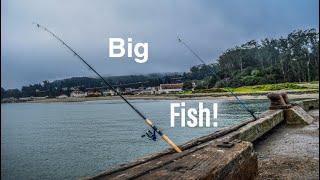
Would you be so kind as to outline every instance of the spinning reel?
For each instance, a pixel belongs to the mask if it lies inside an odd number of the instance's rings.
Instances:
[[[157,137],[156,132],[154,129],[153,132],[150,130],[148,130],[145,134],[141,135],[142,139],[144,137],[146,137],[150,140],[157,141]]]

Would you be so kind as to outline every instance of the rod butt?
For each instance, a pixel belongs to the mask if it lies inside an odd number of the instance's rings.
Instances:
[[[171,141],[167,135],[164,134],[161,136],[163,140],[167,142],[175,151],[179,153],[183,151],[172,141]]]

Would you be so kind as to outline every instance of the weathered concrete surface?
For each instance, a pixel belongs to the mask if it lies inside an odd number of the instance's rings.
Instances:
[[[314,120],[314,118],[307,113],[306,112],[306,111],[314,109],[319,109],[319,99],[308,99],[310,100],[306,100],[295,102],[293,103],[297,105],[289,109],[284,110],[284,114],[285,118],[287,124],[293,124],[298,125],[296,124],[306,125],[311,124]]]
[[[174,159],[175,158],[180,157],[171,149],[167,149],[160,152],[148,155],[127,163],[118,165],[98,175],[93,177],[85,178],[83,179],[102,179],[107,176],[113,174],[121,172],[125,172],[127,170],[154,160],[160,160],[169,156]],[[194,139],[193,139],[188,142],[184,144],[179,146],[184,152],[178,155],[184,155],[185,151],[192,148],[196,147],[199,148],[203,147],[214,140],[216,140],[222,137],[224,137],[228,134],[238,130],[239,128],[244,126],[253,121],[251,119],[230,127],[223,128],[211,134]]]
[[[248,124],[247,125],[240,128],[239,130],[229,134],[230,139],[239,139],[245,141],[253,142],[254,141],[269,131],[277,125],[284,120],[284,115],[282,110],[269,110],[261,115],[261,118]]]
[[[303,125],[307,125],[312,123],[314,120],[314,118],[305,111],[302,107],[298,106],[295,106],[289,109],[285,109],[284,112],[285,119],[287,124]]]
[[[311,124],[306,126],[289,126],[284,123],[282,123],[260,139],[255,144],[255,149],[258,155],[259,174],[257,178],[258,179],[319,179],[319,110],[317,109],[309,112],[309,114],[315,117],[315,121]]]
[[[182,179],[207,179],[251,179],[255,176],[257,172],[255,155],[251,148],[252,146],[251,142],[257,139],[284,120],[283,111],[281,110],[271,110],[262,114],[260,119],[253,121],[251,120],[239,125],[193,140],[181,146],[184,151],[181,153],[173,153],[167,150],[155,155],[153,155],[103,173],[93,178],[94,179],[129,179],[134,178],[151,179]],[[247,140],[236,144],[235,146],[229,149],[216,147],[216,144],[225,141],[233,141],[238,139]]]
[[[319,98],[315,99],[311,99],[300,101],[294,102],[301,107],[306,111],[308,111],[314,109],[319,109]]]
[[[238,142],[231,148],[218,148],[216,142],[212,142],[204,146],[199,146],[186,150],[181,153],[176,153],[169,156],[163,156],[138,165],[125,170],[112,173],[111,174],[105,173],[95,177],[92,179],[161,179],[165,180],[170,179],[253,179],[257,174],[257,156],[253,151],[253,147],[251,143],[241,141],[243,142]]]

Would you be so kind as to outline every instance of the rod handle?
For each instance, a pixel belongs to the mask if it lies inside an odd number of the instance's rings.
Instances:
[[[179,153],[183,151],[172,141],[171,141],[167,135],[164,134],[161,136],[163,140],[167,142],[175,151]]]
[[[175,151],[179,153],[179,152],[183,152],[182,151],[174,142],[170,140],[168,136],[164,134],[160,133],[162,134],[161,137],[161,138],[169,144]],[[147,119],[145,120],[146,124],[148,124],[151,128],[153,125],[153,124],[151,120]]]

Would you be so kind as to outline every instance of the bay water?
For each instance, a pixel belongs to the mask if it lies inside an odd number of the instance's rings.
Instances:
[[[97,101],[58,103],[31,103],[1,104],[1,178],[6,179],[77,179],[95,175],[115,165],[133,160],[147,154],[153,153],[164,149],[169,146],[161,140],[155,142],[141,137],[148,128],[142,120],[125,104],[119,100],[102,100]],[[205,106],[212,109],[212,103],[218,103],[218,127],[189,128],[180,126],[178,120],[174,128],[170,127],[170,102],[182,102],[182,100],[132,100],[131,102],[151,119],[177,144],[181,144],[195,138],[212,133],[221,128],[239,123],[251,116],[241,108],[237,102],[230,100],[184,100],[187,109],[191,107],[197,108],[199,102],[204,102]],[[248,106],[258,113],[267,110],[269,104],[268,100],[247,100]]]

